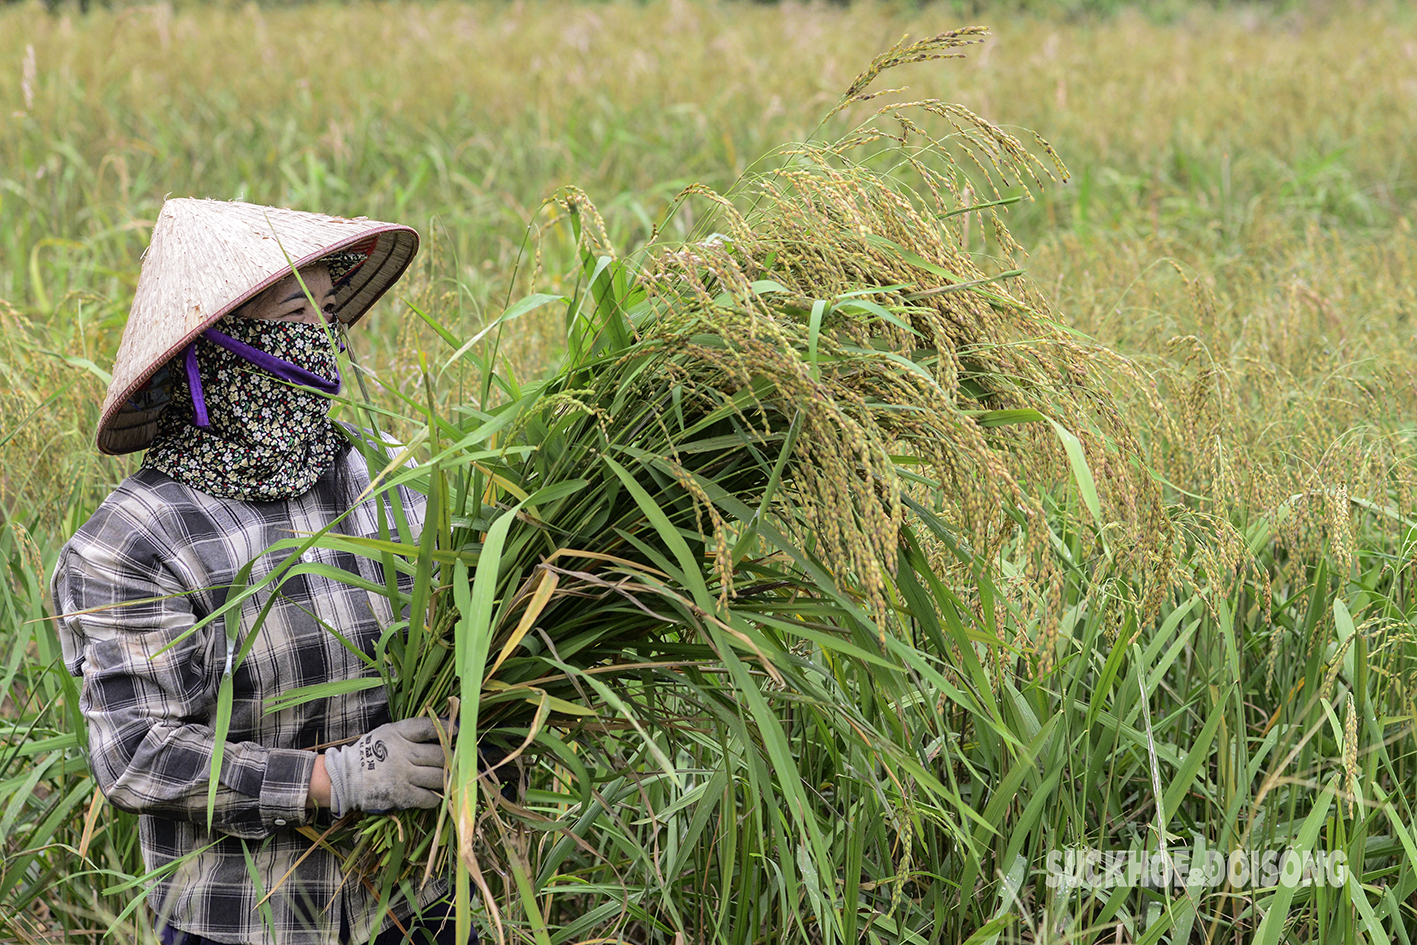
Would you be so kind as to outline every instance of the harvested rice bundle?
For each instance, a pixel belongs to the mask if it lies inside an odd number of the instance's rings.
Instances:
[[[914,733],[940,724],[912,695],[912,674],[932,674],[965,639],[946,641],[918,607],[950,609],[988,608],[980,593],[1006,550],[1018,567],[1023,598],[1042,604],[1038,666],[1048,666],[1047,596],[1062,566],[1094,568],[1094,578],[1126,584],[1143,614],[1162,583],[1167,530],[1156,490],[1135,461],[1135,440],[1098,378],[1115,364],[1059,327],[1013,263],[1018,249],[996,213],[1004,197],[971,206],[960,159],[1007,183],[1046,168],[1009,135],[960,107],[921,101],[881,111],[899,131],[863,126],[834,146],[795,146],[781,152],[782,165],[723,197],[694,187],[684,197],[712,201],[720,232],[697,242],[654,246],[636,261],[615,259],[591,202],[574,189],[559,196],[582,241],[582,287],[566,304],[569,354],[551,380],[525,389],[485,367],[482,404],[455,421],[427,414],[432,459],[389,480],[423,480],[431,502],[418,555],[407,626],[392,627],[384,665],[395,715],[446,714],[454,704],[460,727],[448,810],[370,818],[321,839],[350,850],[350,864],[390,886],[455,867],[463,900],[476,880],[494,917],[500,902],[481,863],[496,856],[515,900],[577,855],[585,870],[609,869],[627,903],[673,882],[626,824],[606,825],[605,785],[659,779],[687,791],[685,779],[745,778],[758,802],[781,808],[796,837],[775,854],[781,868],[802,878],[835,872],[824,838],[834,809],[809,784],[847,784],[864,768],[885,767],[894,811],[946,796],[946,769],[920,752]],[[1051,517],[1096,542],[1094,561],[1060,564],[1044,507],[1075,479],[1087,515]],[[546,804],[518,804],[479,772],[495,757],[503,774],[529,755],[544,759],[524,774]],[[891,51],[853,86],[852,100],[883,67],[940,55],[975,35],[967,30]],[[963,248],[961,225],[969,214],[990,220],[1004,269],[986,272]],[[835,748],[808,777],[785,746],[806,727]],[[951,123],[955,137],[932,141],[916,124],[920,111]],[[834,885],[812,907],[853,927]],[[391,562],[398,545],[363,545]],[[548,919],[524,900],[532,928]],[[857,852],[890,863],[891,848]],[[547,838],[533,855],[526,831]]]

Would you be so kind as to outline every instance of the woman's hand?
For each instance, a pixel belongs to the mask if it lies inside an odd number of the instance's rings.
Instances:
[[[379,812],[416,808],[432,808],[440,804],[444,782],[445,755],[435,723],[430,718],[414,718],[382,725],[345,747],[328,749],[319,759],[311,783],[311,794],[318,801],[316,782],[323,772],[329,784],[329,805],[336,817],[352,810]]]

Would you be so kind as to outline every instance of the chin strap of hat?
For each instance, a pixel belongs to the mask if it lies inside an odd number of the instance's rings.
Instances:
[[[334,379],[327,379],[296,365],[209,328],[202,333],[202,337],[234,353],[274,376],[293,384],[314,389],[324,394],[336,394],[341,386],[341,378],[337,368]],[[210,426],[196,356],[195,339],[185,350],[185,369],[193,401],[195,426],[205,430]]]

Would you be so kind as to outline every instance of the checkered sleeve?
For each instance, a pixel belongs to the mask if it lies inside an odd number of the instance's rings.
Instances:
[[[53,587],[58,632],[69,671],[83,677],[80,707],[88,724],[90,761],[99,786],[114,805],[124,810],[205,824],[215,736],[214,719],[219,685],[227,659],[226,636],[218,622],[191,632],[196,620],[192,602],[196,589],[186,586],[169,565],[172,553],[161,538],[116,508],[101,511],[61,552]],[[254,742],[226,742],[211,821],[215,830],[236,837],[261,838],[282,827],[306,822],[305,802],[315,757],[310,751],[264,747]]]

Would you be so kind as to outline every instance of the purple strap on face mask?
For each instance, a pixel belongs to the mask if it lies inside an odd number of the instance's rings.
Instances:
[[[337,367],[335,379],[327,379],[296,365],[209,328],[202,333],[202,337],[234,353],[276,377],[297,385],[311,388],[326,394],[336,394],[341,386],[341,379]],[[185,365],[194,407],[194,425],[205,430],[209,424],[197,362],[195,340],[186,348]]]
[[[193,399],[195,427],[205,429],[210,427],[202,391],[202,386],[199,373],[194,341],[187,346],[185,354],[185,367],[188,380]]]

